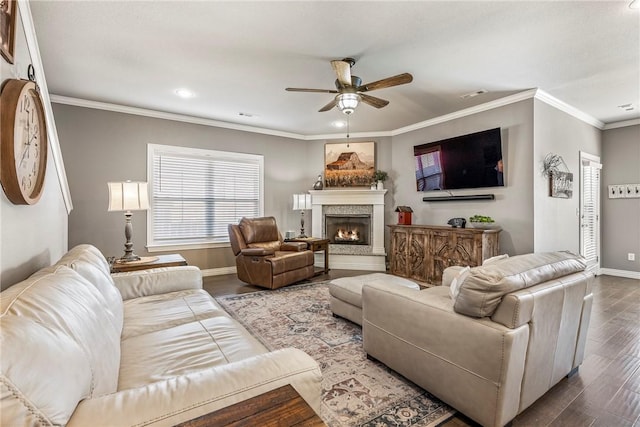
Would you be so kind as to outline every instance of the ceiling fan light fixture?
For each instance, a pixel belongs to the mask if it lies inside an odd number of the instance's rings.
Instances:
[[[358,105],[361,99],[360,95],[356,93],[345,93],[337,95],[337,106],[339,110],[343,113],[348,115],[353,113]]]

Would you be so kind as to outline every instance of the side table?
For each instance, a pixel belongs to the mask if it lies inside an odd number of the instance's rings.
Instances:
[[[257,426],[268,427],[298,426],[317,427],[326,425],[290,384],[265,393],[211,413],[177,425],[176,427],[237,426]]]
[[[307,244],[307,248],[315,253],[319,251],[324,251],[324,268],[319,270],[315,271],[314,276],[322,274],[328,274],[329,270],[329,239],[325,239],[312,237],[308,237],[306,238],[298,238],[288,239],[285,241],[294,242],[303,242]]]
[[[165,255],[159,255],[153,258],[158,258],[150,262],[142,263],[138,262],[122,263],[115,262],[111,263],[111,273],[118,273],[143,270],[163,267],[182,266],[186,266],[187,264],[186,260],[179,254],[167,254]]]

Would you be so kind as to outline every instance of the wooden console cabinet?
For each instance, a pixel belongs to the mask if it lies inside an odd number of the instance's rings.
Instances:
[[[472,228],[454,228],[446,226],[412,225],[389,225],[391,233],[390,264],[390,273],[434,285],[440,285],[443,271],[447,267],[455,265],[464,266],[477,266],[482,264],[483,260],[498,255],[499,248],[498,243],[499,230],[484,230]]]

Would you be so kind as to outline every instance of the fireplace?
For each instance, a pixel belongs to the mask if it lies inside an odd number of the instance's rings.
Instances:
[[[376,271],[386,271],[384,237],[384,200],[387,190],[372,190],[368,189],[310,190],[312,197],[312,236],[319,236],[330,240],[329,247],[330,258],[329,263],[329,268]],[[340,227],[331,224],[337,216],[347,221],[347,227]],[[315,262],[317,266],[323,265],[322,253],[317,255]],[[342,228],[342,233],[337,232]]]
[[[354,245],[370,245],[370,236],[371,216],[367,214],[337,215],[330,214],[325,214],[325,225],[326,235],[331,244]]]

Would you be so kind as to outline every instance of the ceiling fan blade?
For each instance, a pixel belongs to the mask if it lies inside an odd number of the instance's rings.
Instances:
[[[337,104],[337,99],[334,98],[333,100],[319,110],[319,112],[325,112],[330,110],[336,106]]]
[[[364,94],[360,93],[361,101],[376,108],[380,108],[384,107],[389,104],[389,101],[379,98]]]
[[[342,60],[334,60],[330,62],[332,66],[342,87],[347,87],[351,86],[351,72],[350,70],[351,66],[349,63]]]
[[[403,73],[398,75],[387,78],[369,83],[359,86],[356,90],[359,92],[363,92],[375,90],[400,85],[406,84],[412,82],[413,78],[411,74],[407,73]]]
[[[286,91],[302,92],[323,93],[330,93],[335,94],[340,93],[336,90],[322,89],[299,88],[285,88]]]

